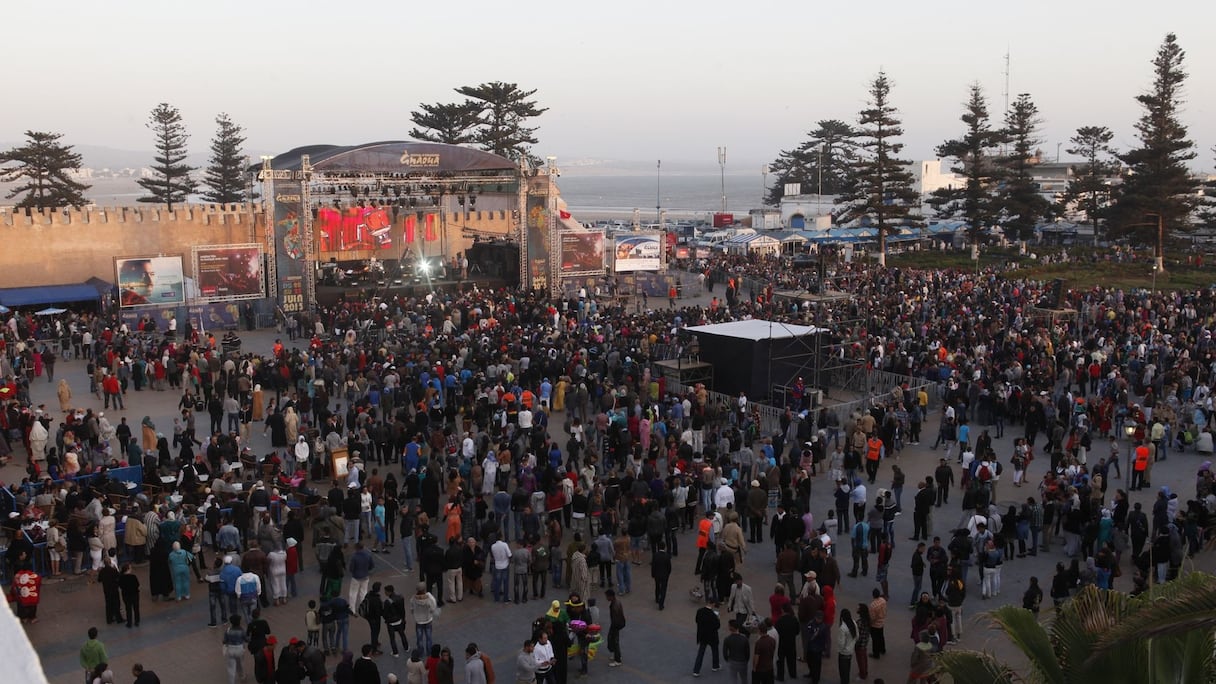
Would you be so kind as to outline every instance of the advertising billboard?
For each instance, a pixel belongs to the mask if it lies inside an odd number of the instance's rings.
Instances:
[[[120,293],[120,306],[125,307],[156,305],[179,305],[185,303],[185,288],[182,256],[159,256],[153,257],[119,258],[115,259],[118,286]]]
[[[387,207],[367,207],[357,206],[344,208],[334,207],[323,207],[318,209],[314,223],[314,231],[320,252],[374,251],[391,249],[393,245],[392,234],[393,219],[391,209]]]
[[[547,195],[529,194],[527,198],[527,222],[526,241],[528,271],[524,287],[531,289],[543,290],[549,287],[549,270],[550,258],[548,242],[550,214]]]
[[[561,275],[568,275],[594,273],[602,273],[604,269],[604,235],[602,231],[584,231],[570,230],[561,232],[560,236],[561,252]]]
[[[275,179],[274,186],[274,254],[270,256],[276,260],[277,281],[277,305],[283,314],[292,314],[306,311],[304,278],[307,249],[304,238],[303,193],[301,181],[289,179]]]
[[[256,244],[243,244],[195,248],[195,273],[202,300],[215,301],[260,298],[264,296],[264,289],[261,246]]]
[[[660,271],[663,245],[661,234],[635,234],[622,237],[617,237],[614,242],[614,271],[618,273],[638,271]]]

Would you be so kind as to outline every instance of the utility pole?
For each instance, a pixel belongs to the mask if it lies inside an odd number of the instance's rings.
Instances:
[[[822,187],[822,181],[823,177],[822,168],[822,161],[823,143],[820,143],[817,148],[817,163],[816,163],[818,179],[818,183],[816,199],[816,216],[818,222],[818,216],[821,215]]]
[[[661,223],[660,214],[661,216],[661,160],[657,160],[656,169],[656,222]]]
[[[722,213],[725,213],[727,209],[727,198],[725,188],[725,168],[727,160],[727,149],[725,146],[717,147],[718,161],[720,166],[721,190],[721,200],[722,204],[721,209]]]

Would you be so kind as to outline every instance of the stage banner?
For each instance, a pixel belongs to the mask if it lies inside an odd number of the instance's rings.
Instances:
[[[196,247],[195,252],[195,272],[201,299],[208,301],[225,301],[260,298],[265,297],[261,246],[256,244],[240,244],[209,247]]]
[[[183,304],[185,300],[185,287],[182,256],[158,256],[154,257],[115,258],[115,264],[121,307],[131,307],[153,305],[176,305]]]
[[[313,226],[318,244],[318,250],[323,253],[332,252],[367,251],[387,250],[392,248],[392,218],[391,209],[387,207],[359,207],[344,208],[328,207],[319,207]]]
[[[661,269],[662,239],[660,234],[637,234],[615,238],[614,251],[614,271],[618,273],[638,271],[657,271]]]
[[[549,267],[550,259],[548,238],[549,232],[548,194],[530,193],[527,198],[527,248],[528,267],[527,284],[532,289],[547,290],[549,286]]]
[[[561,274],[566,275],[602,273],[604,269],[604,235],[602,231],[591,231],[567,230],[560,233],[561,254]]]
[[[306,266],[307,248],[304,241],[304,227],[302,223],[303,199],[301,180],[275,179],[274,184],[274,230],[275,240],[273,257],[276,261],[278,280],[277,306],[285,314],[304,312],[309,305],[305,300],[305,290],[303,280]]]

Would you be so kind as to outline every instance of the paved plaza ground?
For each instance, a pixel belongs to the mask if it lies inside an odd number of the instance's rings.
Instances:
[[[40,622],[27,628],[51,683],[78,684],[82,678],[76,655],[89,626],[98,625],[119,682],[129,682],[131,665],[137,661],[157,672],[166,684],[226,681],[219,630],[208,628],[206,587],[198,584],[189,602],[155,603],[143,595],[141,627],[105,626],[100,587],[81,579],[47,579],[39,612]],[[693,616],[698,605],[688,598],[695,555],[694,534],[686,532],[681,538],[666,611],[659,612],[655,604],[647,566],[634,567],[634,591],[622,599],[629,626],[623,632],[624,667],[609,670],[604,651],[591,666],[591,680],[619,682],[690,682],[695,649]],[[513,660],[533,619],[543,614],[550,600],[566,596],[552,587],[543,601],[498,606],[487,599],[467,598],[459,604],[447,604],[434,629],[435,642],[450,646],[460,662],[465,644],[474,640],[494,660],[500,682],[512,681]],[[1005,562],[1001,595],[995,600],[981,600],[974,573],[970,578],[964,613],[967,625],[961,647],[1011,653],[1013,649],[977,616],[1002,603],[1019,603],[1029,577],[1037,574],[1046,592],[1057,560],[1063,555],[1058,543],[1048,554]],[[911,513],[897,518],[895,555],[889,572],[892,597],[887,627],[888,656],[870,664],[870,677],[898,683],[905,680],[911,649],[911,612],[906,607],[910,593]],[[302,595],[287,604],[264,612],[281,645],[291,636],[303,637],[306,600],[317,596],[320,575],[308,540],[301,548],[306,570],[297,578]],[[129,392],[126,411],[107,411],[114,425],[122,415],[136,428],[144,415],[151,416],[160,430],[170,433],[178,395],[168,392]],[[767,541],[747,555],[743,572],[763,616],[775,581],[772,546]],[[1194,496],[1194,472],[1205,458],[1186,452],[1154,466],[1153,485],[1168,485],[1184,499]],[[929,450],[929,441],[906,449],[899,460],[911,483],[904,495],[909,504],[916,480],[932,472],[941,453]],[[391,555],[377,555],[373,579],[411,594],[418,574],[404,574],[399,545]],[[56,364],[56,376],[70,379],[76,405],[99,409],[102,403],[90,395],[83,362],[75,360]],[[872,582],[845,577],[838,591],[838,610],[869,601]],[[959,494],[933,516],[932,533],[946,536],[960,519]],[[268,355],[276,335],[272,329],[242,334],[245,350]],[[821,475],[813,485],[813,511],[819,520],[832,505],[830,486]],[[1034,493],[1032,488],[1017,489],[1002,481],[997,498],[1003,508]],[[43,377],[33,384],[33,402],[58,407],[53,388]],[[354,651],[369,638],[366,621],[351,618],[351,646]],[[405,660],[386,655],[378,659],[382,675],[392,671],[404,678]],[[1009,463],[1015,429],[993,445],[1002,461]],[[23,457],[0,471],[3,481],[18,480],[23,474]],[[269,452],[269,441],[256,424],[252,432],[255,452]],[[1131,500],[1150,508],[1156,490],[1132,493]],[[1216,565],[1210,552],[1196,557],[1194,567],[1210,571]],[[834,658],[824,665],[824,682],[838,682]],[[699,681],[726,681],[726,671],[711,673],[707,664]],[[1047,459],[1040,458],[1031,466],[1031,482],[1041,478]],[[884,462],[878,485],[889,486],[890,468]],[[849,568],[849,552],[844,548],[837,557],[845,573]],[[1130,570],[1125,573],[1115,587],[1130,588]],[[136,569],[147,589],[146,565]],[[1115,479],[1112,487],[1126,487],[1126,479]],[[938,415],[932,415],[926,426],[936,426]],[[251,660],[246,660],[247,674],[252,682]],[[604,605],[602,590],[591,593]],[[412,623],[406,631],[413,642]],[[709,300],[699,294],[692,301]]]

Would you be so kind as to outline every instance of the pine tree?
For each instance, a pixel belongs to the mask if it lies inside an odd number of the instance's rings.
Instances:
[[[416,140],[457,145],[474,143],[476,135],[476,129],[480,122],[481,104],[471,101],[460,103],[419,104],[420,110],[411,113],[411,119],[416,126],[409,132],[409,136]]]
[[[225,112],[216,117],[217,131],[211,142],[211,157],[202,183],[210,189],[202,194],[203,199],[209,202],[223,204],[240,203],[246,201],[246,159],[242,152],[245,140],[243,127],[233,122]]]
[[[1004,136],[1011,147],[1008,154],[1002,160],[1003,180],[996,197],[999,222],[1007,238],[1015,240],[1030,240],[1039,222],[1048,216],[1052,205],[1040,193],[1032,172],[1036,162],[1035,149],[1042,141],[1037,135],[1043,120],[1038,116],[1038,110],[1028,94],[1023,93],[1018,95],[1011,108],[1006,112]]]
[[[1095,243],[1099,237],[1099,220],[1103,217],[1109,202],[1111,190],[1105,179],[1113,171],[1115,165],[1107,160],[1116,153],[1111,144],[1114,133],[1104,126],[1082,126],[1070,139],[1068,154],[1081,157],[1086,161],[1082,167],[1073,169],[1074,174],[1061,198],[1058,211],[1062,213],[1075,209],[1083,212],[1093,227]]]
[[[138,180],[139,185],[148,191],[149,195],[138,198],[140,202],[165,204],[170,211],[175,203],[184,203],[189,194],[195,192],[196,184],[189,174],[196,168],[183,163],[187,157],[186,144],[188,137],[178,109],[166,103],[161,103],[151,111],[147,127],[154,132],[156,153],[152,167],[154,177]]]
[[[821,184],[823,193],[829,195],[839,194],[846,186],[852,167],[855,132],[849,124],[838,120],[820,120],[815,130],[808,132],[808,139],[796,148],[782,151],[779,156],[770,166],[770,173],[774,174],[775,181],[768,191],[767,204],[778,205],[784,194],[785,185],[791,183],[801,184],[803,193],[818,192]]]
[[[904,145],[897,140],[903,133],[897,109],[889,100],[891,84],[884,72],[880,71],[870,85],[868,106],[859,112],[856,143],[859,150],[851,172],[851,181],[839,200],[846,208],[843,218],[849,220],[867,217],[878,230],[879,246],[879,264],[885,265],[887,232],[909,218],[918,221],[919,193],[913,188],[914,178],[909,168],[911,162],[897,158]]]
[[[1157,244],[1158,268],[1163,260],[1158,232],[1160,226],[1163,240],[1176,231],[1190,230],[1190,215],[1196,204],[1197,182],[1191,177],[1187,163],[1196,157],[1193,142],[1187,138],[1187,130],[1179,118],[1186,72],[1182,68],[1185,54],[1172,33],[1166,36],[1153,61],[1154,80],[1149,92],[1136,97],[1145,112],[1135,126],[1140,145],[1117,157],[1128,166],[1128,172],[1118,190],[1109,225],[1111,237],[1126,237],[1142,244]]]
[[[81,168],[82,158],[71,146],[59,142],[62,134],[26,130],[27,143],[0,153],[0,164],[16,164],[0,168],[0,182],[20,183],[5,196],[10,199],[21,196],[15,207],[43,209],[67,207],[80,207],[88,203],[82,194],[92,186],[74,181],[66,172]]]
[[[513,160],[532,159],[531,146],[538,142],[535,133],[538,128],[525,125],[529,120],[542,114],[548,109],[539,107],[532,97],[537,90],[521,90],[517,84],[494,81],[476,86],[457,87],[456,91],[479,105],[479,124],[475,137],[476,143],[484,150]]]
[[[995,213],[991,192],[999,172],[993,156],[1002,139],[1001,132],[992,130],[985,96],[981,87],[974,83],[970,89],[970,96],[961,119],[966,128],[962,138],[943,142],[936,150],[938,157],[954,159],[953,173],[964,175],[965,182],[962,188],[943,188],[933,192],[928,202],[935,210],[936,215],[943,218],[961,217],[968,224],[968,234],[973,243],[978,243],[983,227],[993,224]]]

